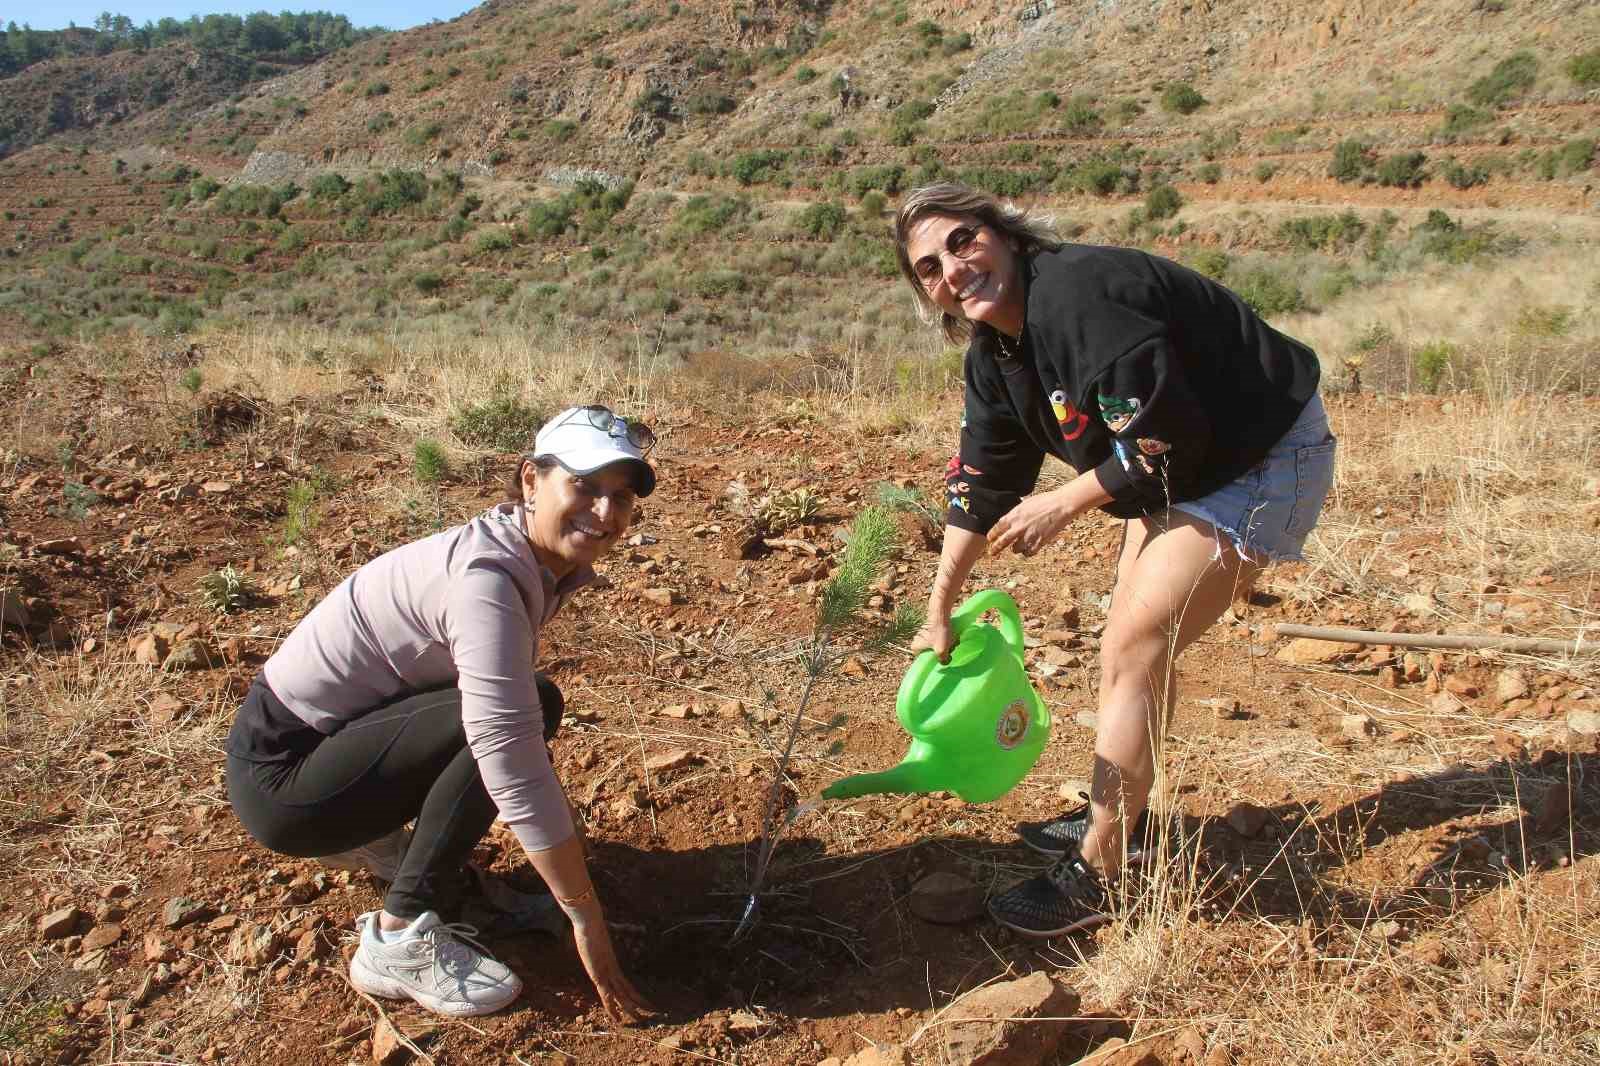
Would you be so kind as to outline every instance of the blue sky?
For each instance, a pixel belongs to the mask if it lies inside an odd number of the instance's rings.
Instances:
[[[169,16],[181,20],[195,14],[227,13],[244,14],[259,10],[280,11],[323,10],[345,15],[355,25],[404,29],[434,20],[449,20],[476,6],[479,0],[343,0],[291,2],[260,0],[252,3],[233,0],[125,0],[119,3],[109,0],[24,0],[19,4],[0,4],[0,27],[11,21],[38,29],[62,29],[72,22],[79,26],[90,26],[102,11],[126,15],[137,25]]]

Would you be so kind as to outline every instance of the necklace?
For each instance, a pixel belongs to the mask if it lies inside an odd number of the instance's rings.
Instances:
[[[1014,360],[1020,359],[1020,343],[1011,339],[1003,332],[996,330],[994,332],[1003,358]]]

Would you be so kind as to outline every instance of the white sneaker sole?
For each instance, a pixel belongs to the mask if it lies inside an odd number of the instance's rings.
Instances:
[[[365,964],[358,949],[350,964],[350,981],[355,988],[370,995],[394,999],[410,999],[436,1013],[454,1017],[478,1016],[499,1011],[516,999],[522,990],[521,982],[514,975],[511,983],[503,986],[499,997],[492,999],[481,999],[476,1002],[439,999],[398,979],[376,972]]]

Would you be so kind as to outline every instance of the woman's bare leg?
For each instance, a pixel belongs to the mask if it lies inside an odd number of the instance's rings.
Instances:
[[[1215,622],[1239,594],[1250,586],[1262,567],[1242,559],[1212,525],[1182,512],[1172,511],[1165,518],[1128,521],[1110,613],[1101,646],[1101,677],[1091,799],[1092,818],[1080,852],[1086,864],[1112,880],[1121,870],[1125,846],[1124,825],[1133,823],[1145,810],[1155,775],[1156,741],[1176,698],[1174,662],[1177,655]]]

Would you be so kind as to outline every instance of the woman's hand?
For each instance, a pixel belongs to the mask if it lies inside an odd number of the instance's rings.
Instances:
[[[910,643],[910,651],[915,655],[926,649],[933,649],[941,662],[947,662],[951,651],[956,642],[947,613],[930,611],[924,623]]]
[[[616,955],[605,919],[597,902],[591,900],[583,906],[569,910],[568,915],[572,921],[578,954],[608,1014],[619,1021],[638,1022],[655,1013],[655,1007],[642,996],[623,972]]]
[[[1079,513],[1069,500],[1063,488],[1049,492],[1036,494],[1026,498],[997,522],[987,535],[991,550],[1003,551],[1009,548],[1024,556],[1031,556],[1056,537]]]

